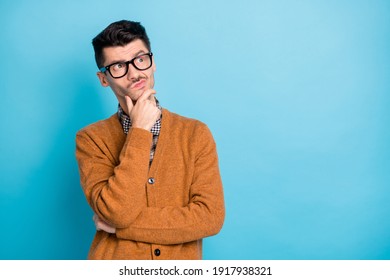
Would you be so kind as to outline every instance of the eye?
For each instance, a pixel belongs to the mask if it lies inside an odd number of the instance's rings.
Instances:
[[[125,63],[117,63],[113,65],[112,64],[111,69],[113,71],[120,71],[124,68],[126,67]]]
[[[138,63],[143,63],[144,61],[144,56],[140,56],[142,57],[138,57],[137,60]]]

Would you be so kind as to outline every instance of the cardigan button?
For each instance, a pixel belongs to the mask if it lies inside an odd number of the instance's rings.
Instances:
[[[148,180],[149,185],[150,184],[154,184],[155,180],[153,177],[150,177]]]
[[[161,252],[159,249],[155,249],[154,252],[155,256],[160,256]]]

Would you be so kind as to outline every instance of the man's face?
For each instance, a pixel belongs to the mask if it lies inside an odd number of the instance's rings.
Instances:
[[[137,69],[131,64],[128,65],[128,73],[124,76],[115,80],[107,70],[105,73],[99,72],[97,74],[101,83],[105,87],[110,86],[122,107],[126,104],[125,99],[126,95],[130,97],[134,104],[145,90],[154,88],[154,72],[156,71],[154,60],[153,65],[148,69],[142,71]],[[125,62],[130,60],[139,55],[144,54],[149,52],[142,40],[138,39],[124,46],[108,47],[103,49],[104,61],[104,66],[117,62]]]

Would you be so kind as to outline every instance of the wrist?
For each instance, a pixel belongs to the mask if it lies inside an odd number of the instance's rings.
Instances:
[[[151,128],[150,125],[141,124],[134,122],[132,125],[133,128],[137,128],[142,129],[148,131],[150,131]]]

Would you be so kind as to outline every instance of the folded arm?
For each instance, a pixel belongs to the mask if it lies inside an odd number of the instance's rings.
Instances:
[[[95,142],[100,140],[84,132],[78,133],[76,137],[76,155],[79,165],[81,184],[88,202],[93,210],[99,218],[116,228],[121,228],[129,226],[146,206],[145,182],[147,178],[150,152],[150,146],[152,142],[152,137],[151,133],[145,130],[135,128],[130,130],[119,156],[119,163],[115,161],[115,157],[111,155],[111,151],[106,147],[105,143]]]
[[[173,244],[189,242],[213,235],[219,232],[223,224],[225,215],[224,201],[222,185],[218,164],[218,158],[215,143],[210,132],[205,125],[203,131],[195,137],[198,143],[197,147],[193,177],[189,195],[189,204],[182,207],[168,206],[170,207],[147,207],[143,208],[138,217],[127,228],[118,228],[115,234],[120,238],[134,240],[151,243],[168,244]]]
[[[218,164],[218,160],[215,143],[208,129],[205,125],[201,132],[196,135],[197,142],[195,154],[194,171],[189,195],[189,203],[184,206],[148,207],[145,186],[148,177],[149,157],[151,141],[151,136],[149,132],[136,129],[130,130],[120,155],[118,164],[109,159],[99,144],[94,142],[85,135],[78,135],[77,142],[77,157],[79,162],[82,185],[88,201],[96,215],[94,219],[97,229],[116,234],[118,238],[150,243],[169,244],[175,244],[189,242],[213,235],[219,232],[222,226],[225,214],[223,193]]]

